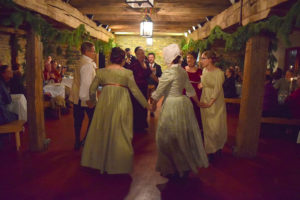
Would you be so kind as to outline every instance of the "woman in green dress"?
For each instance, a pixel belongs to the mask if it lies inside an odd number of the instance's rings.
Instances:
[[[133,116],[132,105],[129,93],[129,89],[133,95],[143,107],[150,109],[149,105],[135,83],[132,71],[126,69],[122,67],[125,62],[125,53],[121,48],[117,47],[112,49],[110,60],[112,64],[103,69],[98,70],[94,79],[90,87],[90,101],[87,105],[92,106],[96,104],[95,112],[91,123],[83,150],[81,164],[82,166],[97,169],[99,169],[101,173],[105,172],[109,174],[118,174],[129,173],[132,171],[133,151],[132,145],[133,129]],[[103,87],[97,103],[96,98],[97,89],[99,85]]]

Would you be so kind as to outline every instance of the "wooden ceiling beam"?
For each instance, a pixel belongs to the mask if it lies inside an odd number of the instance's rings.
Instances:
[[[157,22],[161,21],[168,22],[189,22],[187,21],[196,22],[194,21],[199,22],[205,21],[205,16],[200,15],[191,17],[192,16],[180,15],[173,16],[163,15],[152,15],[151,18],[153,22],[157,21]],[[94,15],[94,20],[98,20],[102,22],[107,21],[113,21],[121,23],[128,21],[140,21],[143,19],[143,15],[141,15],[143,14],[134,16],[130,15]]]
[[[70,5],[59,0],[29,0],[31,1],[25,0],[14,0],[15,3],[20,6],[38,13],[42,15],[46,16],[60,23],[67,25],[67,26],[75,29],[81,24],[85,24],[85,29],[89,32],[91,36],[106,42],[108,42],[110,38],[112,38],[115,36],[113,34],[100,27],[97,27],[96,24],[81,13],[75,8]]]
[[[195,40],[202,39],[208,37],[211,31],[215,26],[219,26],[223,29],[230,27],[239,23],[240,19],[240,3],[236,3],[218,15],[214,17],[211,21],[205,24],[202,28],[197,30],[192,33],[189,37]],[[242,25],[246,25],[249,23],[258,21],[266,18],[270,12],[271,8],[280,4],[289,0],[255,0],[257,1],[249,0],[244,0],[243,2],[242,21]]]
[[[180,4],[184,3],[189,4],[197,3],[204,4],[208,4],[212,2],[213,0],[206,0],[201,0],[199,3],[199,0],[158,0],[160,1],[155,0],[154,3],[154,7],[161,4]],[[123,0],[89,0],[89,2],[94,3],[101,3],[102,5],[115,4],[117,4],[116,5],[122,1]],[[85,0],[71,0],[70,3],[70,4],[75,5],[82,5],[88,2]],[[219,4],[223,5],[227,5],[231,3],[227,0],[214,0],[215,1],[219,2]],[[123,1],[124,3],[122,4],[126,4],[124,0]]]
[[[175,15],[180,14],[192,15],[196,15],[201,13],[201,15],[215,15],[223,11],[224,7],[225,6],[210,6],[208,7],[189,7],[191,8],[183,7],[178,7],[174,8],[166,7],[154,8],[153,14]],[[144,10],[135,10],[131,8],[127,7],[104,6],[100,5],[89,5],[91,6],[79,7],[77,8],[84,14],[110,14],[114,13],[132,15],[139,15],[144,13]]]

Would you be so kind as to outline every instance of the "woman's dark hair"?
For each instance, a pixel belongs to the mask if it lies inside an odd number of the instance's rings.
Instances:
[[[7,69],[10,67],[7,65],[1,65],[0,68],[0,74],[2,75],[6,70]]]
[[[18,64],[12,65],[12,69],[13,71],[20,70],[18,69],[22,66],[21,65],[17,63]]]
[[[191,51],[186,54],[189,55],[190,55],[194,57],[194,59],[197,59],[198,54],[196,52],[192,51]]]
[[[111,63],[117,64],[121,64],[125,59],[125,51],[119,47],[114,47],[111,52],[110,59]]]
[[[135,53],[136,54],[138,50],[142,48],[141,46],[137,46],[134,51]]]
[[[180,62],[181,56],[179,54],[172,62],[172,64],[178,64]]]
[[[265,75],[265,80],[269,82],[270,83],[271,83],[273,79],[272,76],[268,75]]]
[[[231,74],[232,77],[236,76],[235,75],[235,70],[231,68],[227,68]]]
[[[208,51],[204,51],[203,53],[208,59],[212,59],[212,61],[214,64],[217,60],[217,57],[214,51],[210,50],[206,50]]]
[[[277,80],[281,78],[283,74],[283,72],[281,68],[277,68],[277,69],[273,75],[275,80]]]

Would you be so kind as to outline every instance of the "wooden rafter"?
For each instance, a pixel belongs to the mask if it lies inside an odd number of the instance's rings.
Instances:
[[[13,0],[16,4],[27,9],[34,11],[42,15],[49,17],[54,20],[60,23],[67,25],[67,26],[76,29],[80,24],[84,24],[87,31],[94,37],[103,41],[108,42],[110,38],[115,36],[101,27],[97,27],[95,23],[90,20],[79,11],[75,8],[70,5],[59,0],[29,0],[31,1],[25,0]]]
[[[195,40],[202,39],[208,37],[211,31],[215,26],[219,26],[223,29],[230,27],[239,23],[240,19],[240,3],[236,3],[218,15],[214,17],[211,21],[207,23],[201,28],[191,34],[190,37]],[[270,14],[271,8],[276,6],[289,0],[254,0],[256,1],[250,0],[244,0],[243,2],[242,25],[244,25],[264,19]]]

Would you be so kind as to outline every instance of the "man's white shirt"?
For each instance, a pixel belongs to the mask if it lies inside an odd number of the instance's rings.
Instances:
[[[82,58],[85,64],[81,66],[80,71],[80,81],[79,96],[80,100],[85,102],[85,101],[89,100],[89,89],[91,84],[94,79],[96,74],[95,70],[97,67],[96,68],[96,63],[90,58],[84,55],[82,55]]]

